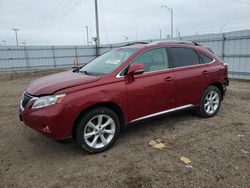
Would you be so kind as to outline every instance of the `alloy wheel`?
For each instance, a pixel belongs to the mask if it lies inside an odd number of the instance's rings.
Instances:
[[[112,140],[115,134],[116,129],[115,122],[109,115],[103,114],[102,114],[94,116],[91,120],[89,120],[85,127],[83,136],[86,143],[89,147],[96,149],[102,148],[109,144]]]
[[[205,109],[206,113],[211,115],[212,114],[216,112],[219,106],[219,99],[220,101],[219,94],[218,95],[217,91],[213,91],[215,90],[208,92],[205,98],[204,107],[204,111]]]

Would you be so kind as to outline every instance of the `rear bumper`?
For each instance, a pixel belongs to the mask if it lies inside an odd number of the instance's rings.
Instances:
[[[72,137],[72,129],[74,121],[73,114],[72,116],[72,111],[65,105],[61,104],[57,104],[52,106],[39,109],[31,109],[32,104],[28,104],[24,110],[20,106],[19,113],[20,120],[24,122],[27,126],[41,133],[46,136],[51,138],[55,140],[67,139]]]

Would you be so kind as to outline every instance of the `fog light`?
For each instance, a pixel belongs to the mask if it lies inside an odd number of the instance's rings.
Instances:
[[[50,127],[47,125],[43,125],[42,130],[47,133],[50,133],[51,131]]]

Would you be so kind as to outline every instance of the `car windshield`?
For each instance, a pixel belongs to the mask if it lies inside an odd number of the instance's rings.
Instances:
[[[112,50],[100,56],[93,60],[89,63],[80,69],[79,72],[82,73],[92,75],[99,75],[108,74],[112,72],[116,69],[128,59],[131,55],[135,53],[136,49],[114,49],[116,50]]]

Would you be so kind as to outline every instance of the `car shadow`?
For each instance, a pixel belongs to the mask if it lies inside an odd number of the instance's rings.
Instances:
[[[126,125],[125,129],[121,132],[121,136],[125,138],[127,134],[137,134],[137,131],[141,131],[142,129],[146,129],[151,131],[155,131],[157,129],[162,129],[162,128],[170,130],[170,131],[175,129],[175,126],[178,125],[176,122],[183,120],[191,119],[195,117],[196,118],[200,118],[194,113],[194,109],[185,109],[177,112],[173,112],[166,114],[161,115],[146,119]]]
[[[104,155],[115,150],[120,150],[115,148],[117,147],[122,147],[123,141],[131,137],[141,135],[144,133],[150,134],[147,132],[155,132],[164,128],[170,131],[174,130],[176,125],[178,127],[178,120],[182,121],[183,120],[187,120],[195,117],[193,110],[184,110],[167,114],[139,121],[132,124],[127,125],[125,129],[121,133],[118,139],[118,144],[114,144],[117,146],[115,147],[111,147],[109,150],[99,154],[97,154],[94,156]],[[38,134],[39,135],[35,139],[33,135],[32,144],[37,145],[40,149],[35,152],[40,152],[55,156],[62,155],[72,156],[76,157],[89,156],[90,154],[83,149],[72,139],[60,141],[55,141]]]

